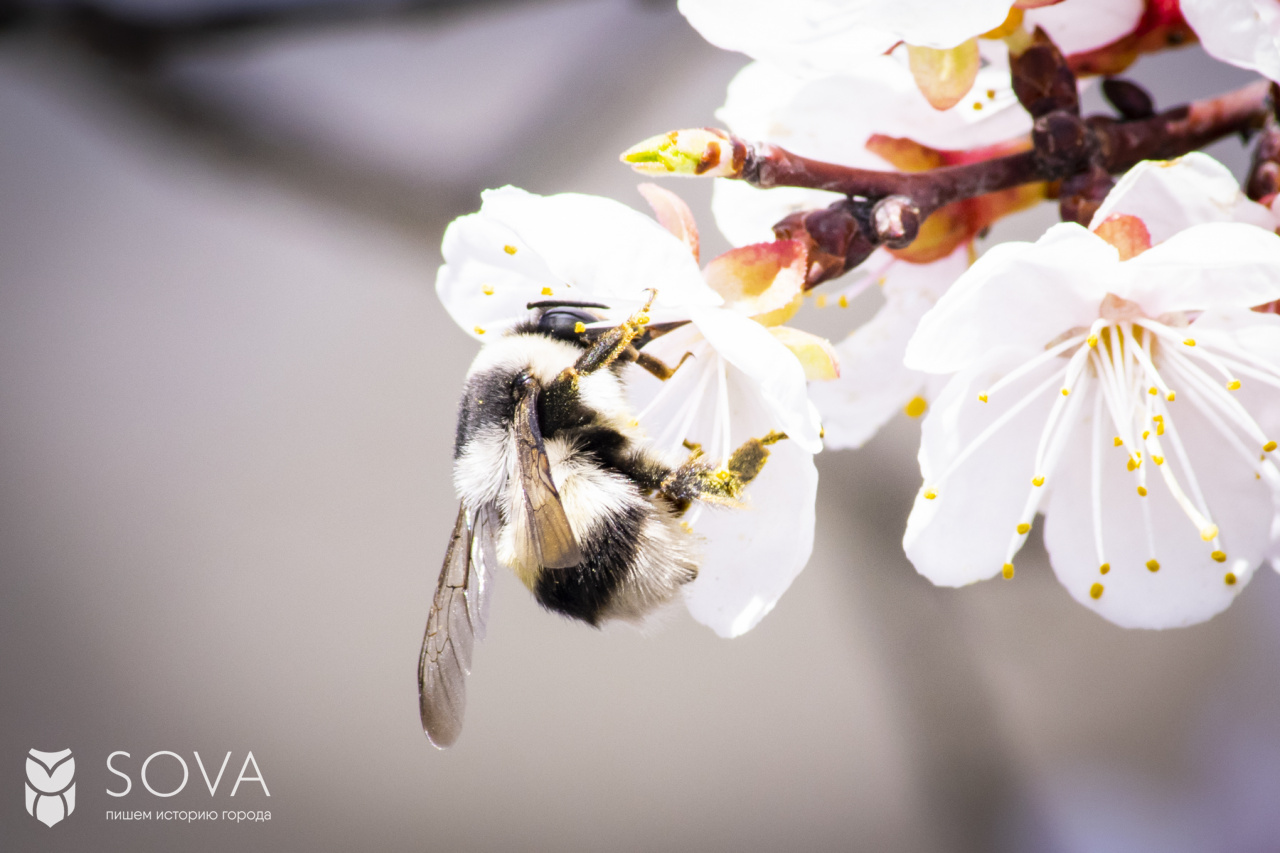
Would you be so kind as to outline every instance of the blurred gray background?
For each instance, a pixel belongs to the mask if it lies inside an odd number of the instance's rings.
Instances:
[[[1263,570],[1228,612],[1206,625],[1162,633],[1124,632],[1070,601],[1033,544],[1013,580],[944,591],[915,575],[899,546],[917,480],[915,424],[903,416],[863,451],[822,454],[818,541],[811,563],[773,613],[748,636],[724,642],[679,611],[654,630],[593,630],[544,613],[509,575],[499,577],[488,640],[477,650],[465,735],[449,753],[430,748],[419,728],[414,669],[429,601],[456,509],[448,473],[456,399],[475,344],[452,325],[432,293],[441,231],[451,218],[478,208],[480,189],[510,182],[538,192],[591,191],[643,206],[616,152],[651,133],[709,122],[742,58],[707,46],[666,1],[578,0],[317,6],[131,0],[93,9],[60,2],[0,11],[0,850],[500,850],[1261,851],[1280,848],[1280,579]],[[23,811],[23,756],[31,748],[76,752],[78,809],[50,830]],[[1134,71],[1165,107],[1248,79],[1193,50],[1142,61]],[[269,824],[108,822],[106,809],[270,809]],[[183,754],[193,775],[183,793],[162,801],[140,791],[139,764],[159,749]],[[707,213],[707,184],[669,184],[692,202],[703,228],[705,258],[724,248]],[[995,236],[1033,238],[1054,216],[1050,207],[999,225]],[[221,789],[211,798],[191,758],[232,755]],[[876,308],[868,302],[810,319],[835,336]],[[253,750],[272,797],[250,783],[225,796],[247,750]],[[120,800],[104,760],[123,749],[135,792]],[[1243,149],[1232,141],[1214,150],[1239,172]],[[173,762],[150,777],[159,788],[179,782]]]

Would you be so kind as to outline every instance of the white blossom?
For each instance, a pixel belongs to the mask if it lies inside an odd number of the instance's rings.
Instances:
[[[1280,81],[1280,5],[1273,0],[1181,0],[1180,6],[1185,20],[1195,32],[1206,52],[1218,59],[1236,66],[1255,71],[1273,80]]]
[[[774,445],[762,473],[746,490],[743,508],[693,508],[686,520],[705,542],[699,577],[685,588],[691,615],[725,637],[749,631],[772,607],[807,561],[812,548],[817,478],[812,456],[821,449],[817,413],[807,399],[805,367],[792,351],[807,352],[751,318],[783,309],[798,300],[803,280],[803,260],[752,266],[741,254],[721,257],[701,271],[689,244],[638,212],[612,200],[573,193],[542,197],[511,187],[484,192],[481,212],[456,219],[446,231],[436,292],[458,325],[480,339],[489,339],[529,316],[526,303],[556,297],[608,305],[601,313],[608,322],[619,322],[644,303],[649,288],[658,292],[649,315],[653,324],[684,320],[688,324],[648,344],[644,350],[676,366],[686,352],[693,354],[664,384],[633,367],[628,378],[640,425],[674,463],[688,456],[684,442],[700,444],[710,460],[720,463],[743,441],[779,430],[789,438]],[[759,248],[765,254],[794,253],[795,243]]]
[[[1054,226],[1035,244],[1007,243],[985,254],[926,314],[907,348],[908,367],[952,376],[924,421],[920,460],[924,480],[908,523],[903,547],[919,571],[939,585],[962,585],[1011,570],[1038,511],[1046,516],[1044,539],[1055,573],[1074,598],[1122,626],[1160,628],[1201,622],[1227,607],[1268,553],[1280,482],[1274,458],[1277,423],[1272,413],[1280,384],[1280,316],[1249,310],[1280,297],[1280,243],[1269,211],[1242,198],[1228,170],[1198,153],[1170,163],[1140,163],[1111,193],[1088,230],[1071,222]]]

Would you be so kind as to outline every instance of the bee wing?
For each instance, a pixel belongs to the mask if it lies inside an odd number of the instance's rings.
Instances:
[[[488,609],[490,568],[493,564],[494,511],[490,506],[469,514],[465,506],[460,507],[428,618],[419,664],[420,715],[424,730],[431,743],[440,748],[451,746],[460,735],[465,707],[465,680],[470,671],[474,641],[483,637]]]
[[[518,471],[525,504],[525,524],[517,532],[524,535],[526,549],[536,555],[541,566],[549,569],[568,568],[580,564],[583,559],[553,480],[537,416],[538,387],[532,379],[521,384],[515,411],[514,427]]]

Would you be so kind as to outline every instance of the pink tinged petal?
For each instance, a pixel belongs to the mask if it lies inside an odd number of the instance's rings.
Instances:
[[[787,326],[769,327],[769,332],[793,353],[803,367],[806,379],[812,382],[825,382],[837,379],[840,375],[839,359],[834,347],[824,338]]]
[[[1050,228],[1035,244],[1009,242],[994,247],[963,274],[921,321],[907,348],[905,363],[910,368],[926,372],[945,373],[962,370],[997,346],[1013,346],[1039,351],[1067,331],[1088,325],[1097,318],[1098,305],[1108,291],[1115,289],[1120,265],[1115,248],[1075,223],[1061,223]]]
[[[1256,226],[1234,223],[1216,222],[1194,226],[1182,231],[1137,257],[1121,265],[1126,275],[1113,292],[1138,304],[1151,318],[1173,312],[1201,310],[1217,307],[1253,307],[1280,298],[1280,236]]]
[[[1240,222],[1274,230],[1277,224],[1276,216],[1265,207],[1250,200],[1241,192],[1238,182],[1226,167],[1206,154],[1195,152],[1171,161],[1143,161],[1128,171],[1106,197],[1090,224],[1090,229],[1096,231],[1101,222],[1117,214],[1135,216],[1142,220],[1154,244],[1162,243],[1180,231],[1195,225],[1211,222]]]
[[[724,307],[751,316],[766,314],[789,306],[801,296],[805,282],[806,254],[804,244],[796,240],[782,240],[751,245],[732,250],[712,260],[703,271],[708,285],[724,299]]]
[[[1256,71],[1273,80],[1280,81],[1280,10],[1272,0],[1181,0],[1181,9],[1186,20],[1196,33],[1205,51],[1215,58],[1236,66]]]
[[[1251,577],[1266,553],[1275,506],[1269,490],[1193,405],[1180,401],[1170,412],[1208,506],[1211,520],[1220,527],[1220,545],[1203,541],[1199,530],[1174,500],[1162,477],[1147,473],[1147,496],[1138,496],[1135,475],[1126,469],[1127,450],[1111,446],[1111,419],[1104,416],[1100,454],[1101,535],[1108,572],[1102,576],[1095,544],[1092,477],[1093,429],[1077,430],[1046,505],[1045,543],[1056,575],[1076,600],[1118,625],[1137,628],[1166,628],[1201,623],[1226,608]],[[1184,490],[1188,481],[1175,454],[1170,453],[1163,464],[1175,467]],[[1222,563],[1210,556],[1219,545],[1227,557]],[[1157,572],[1149,569],[1150,560],[1156,560]]]
[[[653,183],[640,183],[637,188],[641,194],[649,204],[660,224],[689,247],[695,261],[699,259],[700,242],[698,229],[693,215],[687,204],[676,194]]]
[[[909,45],[907,49],[910,69],[918,87],[933,108],[942,111],[957,105],[971,89],[977,76],[981,61],[976,39],[971,39],[956,47],[947,49],[939,49]]]
[[[695,532],[707,541],[698,577],[686,587],[686,603],[693,617],[724,637],[735,637],[754,627],[772,608],[806,564],[813,548],[817,475],[812,456],[796,443],[783,441],[770,447],[770,455],[759,476],[747,488],[743,508],[709,507],[703,510],[695,525]]]
[[[742,373],[763,406],[771,413],[776,425],[772,427],[786,433],[790,440],[812,454],[821,451],[820,426],[816,411],[809,401],[803,367],[794,355],[763,326],[737,313],[723,309],[694,308],[690,314],[694,324],[713,349],[731,365]]]
[[[1038,26],[1045,30],[1064,54],[1080,53],[1105,46],[1129,34],[1137,27],[1145,8],[1144,0],[1073,0],[1033,9],[1030,5],[1023,24],[1029,31]]]
[[[1120,261],[1126,261],[1151,248],[1152,243],[1150,235],[1143,221],[1135,216],[1123,214],[1113,214],[1090,230],[1102,239],[1117,249]]]
[[[707,287],[687,246],[650,218],[613,200],[571,193],[542,197],[511,187],[486,191],[481,213],[511,229],[533,252],[540,256],[570,298],[601,302],[627,310],[637,308],[646,299],[645,288],[655,288],[659,291],[651,314],[654,320],[684,318],[686,306],[716,306],[722,300]]]
[[[903,544],[906,554],[920,573],[937,585],[960,586],[999,575],[1009,556],[1034,477],[1035,454],[1048,414],[1057,394],[1056,382],[1064,364],[1056,359],[982,403],[977,397],[1022,361],[1020,352],[1001,348],[948,381],[923,422],[919,457],[924,481],[909,518]],[[1030,398],[1027,393],[1044,385],[1047,380],[1055,383]],[[972,444],[985,433],[990,437],[970,451]],[[1003,426],[988,430],[1007,416]]]

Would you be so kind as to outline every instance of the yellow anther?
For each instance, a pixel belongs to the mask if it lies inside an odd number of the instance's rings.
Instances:
[[[581,334],[586,331],[586,326],[583,322],[579,321],[575,323],[574,330],[575,334]]]
[[[923,497],[928,500],[934,500],[937,496],[937,492],[933,489],[926,489],[923,494]]]
[[[1200,530],[1200,534],[1202,541],[1209,542],[1216,538],[1219,534],[1219,530],[1217,526],[1213,524],[1209,524]]]
[[[1232,379],[1227,383],[1226,388],[1231,391],[1238,390],[1241,386],[1241,382],[1237,379]]]
[[[1196,341],[1192,338],[1188,338],[1183,341],[1183,344],[1190,347],[1194,347],[1196,345]]]
[[[503,247],[504,252],[509,255],[513,255],[517,253],[517,248],[512,245],[508,244]]]
[[[1064,397],[1069,395],[1070,391],[1069,389],[1065,387],[1061,389],[1061,392]]]
[[[927,402],[923,397],[915,396],[904,406],[904,412],[908,417],[917,418],[924,414],[927,408]]]
[[[1144,430],[1142,434],[1142,438],[1145,440],[1149,438],[1150,432],[1145,430]]]
[[[1042,486],[1045,480],[1044,475],[1037,475],[1031,481],[1033,486],[1038,487]]]
[[[972,105],[972,107],[975,111],[979,111],[983,109],[983,103],[975,101]]]
[[[541,295],[545,296],[549,296],[553,295],[553,290],[549,287],[544,286],[541,290]]]
[[[989,100],[993,100],[996,95],[995,89],[986,89],[986,95]]]
[[[1022,522],[1017,525],[1016,529],[1018,534],[1023,535],[1029,532],[1031,525],[1025,522]]]
[[[1098,344],[1098,339],[1097,335],[1092,334],[1088,336],[1087,341],[1088,346],[1092,348],[1096,348]]]
[[[1104,562],[1100,566],[1099,570],[1102,575],[1108,574],[1111,568],[1109,564]]]
[[[847,308],[849,305],[849,301],[847,295],[841,295],[837,300],[839,307],[843,308]]]
[[[1164,425],[1162,421],[1156,424],[1156,432],[1158,436],[1162,436],[1164,433]]]
[[[474,330],[477,335],[482,335],[486,333],[485,329],[479,326],[474,326]]]
[[[986,393],[978,394],[979,401],[985,403],[988,401],[988,396]]]
[[[815,299],[815,303],[816,307],[821,308],[825,308],[827,304],[827,296],[824,294],[819,294]]]
[[[1154,463],[1158,466],[1163,464],[1164,460],[1164,457],[1153,454],[1151,458]]]
[[[1154,396],[1158,394],[1158,390],[1155,386],[1151,386],[1148,390],[1149,394]]]
[[[1160,569],[1160,565],[1158,561],[1154,559],[1151,559],[1146,562],[1146,567],[1150,572],[1155,573]]]
[[[1002,576],[1006,579],[1012,579],[1014,576],[1015,570],[1012,563],[1004,563],[1002,569]]]
[[[1145,497],[1148,493],[1146,487],[1139,485],[1137,488],[1137,492],[1139,496]]]
[[[1229,572],[1224,575],[1224,582],[1228,585],[1233,585],[1237,582],[1237,578],[1235,574],[1231,572]]]
[[[1266,442],[1263,447],[1263,451],[1268,453],[1274,451],[1277,447],[1277,442],[1273,440]]]
[[[1163,415],[1159,414],[1152,415],[1153,422],[1159,423],[1163,422]]]
[[[1091,587],[1089,593],[1091,597],[1096,600],[1100,598],[1104,590],[1104,586],[1100,583],[1095,582]]]
[[[488,284],[482,285],[482,293],[485,295],[493,295],[495,291],[493,286]]]
[[[1166,399],[1170,402],[1174,401],[1176,397],[1175,392],[1171,391],[1167,394]]]
[[[1224,551],[1219,550],[1215,550],[1210,555],[1213,560],[1220,563],[1225,562],[1227,556]]]
[[[1127,470],[1131,472],[1136,470],[1140,465],[1140,460],[1135,458],[1132,455],[1127,462]]]
[[[1115,436],[1113,440],[1113,446],[1118,447],[1124,445],[1122,440],[1119,436]]]

